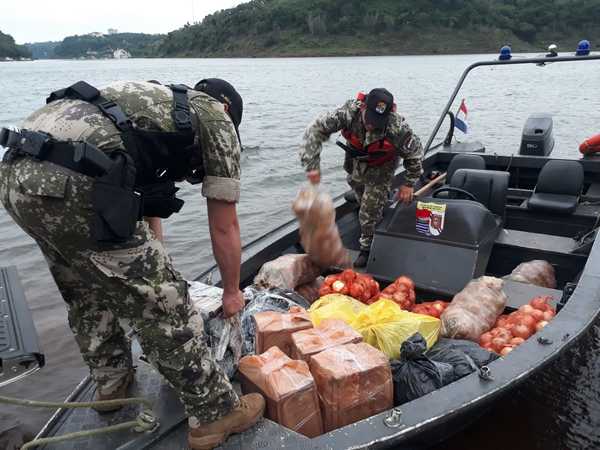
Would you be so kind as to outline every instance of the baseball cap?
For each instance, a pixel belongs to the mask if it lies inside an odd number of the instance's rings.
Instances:
[[[366,99],[366,106],[365,123],[372,126],[377,129],[383,129],[387,124],[388,118],[393,109],[394,99],[392,94],[384,88],[376,88],[370,91]]]
[[[228,113],[231,118],[241,145],[241,141],[239,131],[239,126],[242,120],[243,108],[243,101],[241,96],[231,84],[223,79],[215,78],[208,78],[200,81],[195,85],[194,90],[202,91],[224,104],[228,104]]]

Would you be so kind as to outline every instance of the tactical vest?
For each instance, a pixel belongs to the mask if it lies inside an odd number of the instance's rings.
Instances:
[[[352,157],[366,160],[369,166],[380,166],[395,159],[397,155],[396,147],[386,138],[381,139],[370,144],[365,148],[362,140],[349,129],[344,129],[341,133],[346,140],[349,147],[353,150]]]
[[[136,169],[135,187],[143,193],[143,215],[153,217],[168,217],[182,208],[183,201],[175,197],[176,188],[173,182],[187,179],[194,184],[202,182],[204,175],[201,160],[194,161],[195,169],[191,169],[193,156],[202,154],[194,145],[195,134],[192,124],[189,102],[187,94],[188,88],[183,85],[168,85],[173,94],[172,118],[178,131],[174,132],[144,130],[137,128],[117,103],[102,96],[99,90],[83,81],[79,81],[71,86],[54,92],[47,98],[46,103],[66,98],[81,100],[95,105],[105,117],[111,120],[119,131],[125,150],[133,159]]]

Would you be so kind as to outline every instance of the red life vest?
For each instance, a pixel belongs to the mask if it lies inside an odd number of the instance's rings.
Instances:
[[[588,155],[596,153],[600,153],[600,134],[597,134],[586,140],[581,144],[579,148],[580,152],[584,155]]]
[[[350,130],[344,129],[341,133],[343,137],[347,140],[348,145],[360,153],[364,153],[364,157],[368,157],[367,161],[369,166],[380,166],[396,158],[397,154],[395,146],[386,138],[374,142],[368,145],[365,150],[363,146],[363,141]]]

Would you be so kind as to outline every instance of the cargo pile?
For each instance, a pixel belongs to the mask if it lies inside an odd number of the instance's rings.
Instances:
[[[255,285],[245,290],[247,305],[241,316],[244,356],[238,364],[243,393],[260,392],[267,398],[267,417],[307,437],[313,437],[363,419],[431,392],[470,374],[508,353],[545,325],[557,314],[548,297],[537,297],[510,314],[504,314],[507,304],[503,279],[485,276],[473,280],[450,300],[418,301],[414,281],[403,275],[382,289],[372,276],[347,269],[322,279],[319,265],[328,259],[306,255],[287,255],[265,264],[255,279]],[[539,286],[555,285],[553,268],[546,261],[531,261],[519,265],[507,279]],[[298,213],[313,214],[310,206],[298,204]]]

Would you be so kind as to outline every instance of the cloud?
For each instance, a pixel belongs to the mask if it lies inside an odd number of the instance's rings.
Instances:
[[[95,32],[105,32],[111,27],[123,32],[165,33],[181,27],[187,22],[199,21],[206,15],[221,9],[227,9],[244,2],[243,0],[171,0],[165,3],[136,0],[104,0],[100,2],[88,2],[84,0],[54,0],[50,1],[30,0],[0,0],[0,31],[12,35],[18,43],[62,40],[65,36]]]

